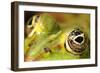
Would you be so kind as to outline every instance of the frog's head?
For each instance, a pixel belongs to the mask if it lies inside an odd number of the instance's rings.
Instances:
[[[28,29],[32,29],[30,33],[29,32],[29,36],[32,36],[36,31],[37,34],[44,33],[48,34],[49,33],[58,31],[59,29],[58,25],[56,24],[56,20],[51,16],[49,14],[43,13],[45,14],[35,15],[31,18],[30,19],[28,22],[27,27]]]

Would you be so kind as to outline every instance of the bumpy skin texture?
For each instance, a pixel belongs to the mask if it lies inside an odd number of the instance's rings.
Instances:
[[[59,15],[55,14],[43,13],[43,14],[38,15],[40,16],[35,15],[30,19],[28,20],[32,22],[30,24],[29,21],[26,25],[26,29],[30,30],[27,32],[28,31],[24,32],[27,33],[27,37],[25,39],[24,49],[25,61],[29,61],[46,60],[59,60],[76,59],[85,58],[89,58],[89,44],[87,40],[89,39],[87,35],[88,34],[86,34],[84,40],[85,38],[85,42],[80,46],[78,46],[80,49],[81,46],[82,50],[80,52],[82,51],[83,52],[79,54],[75,54],[71,52],[66,50],[68,47],[67,48],[65,41],[67,40],[67,42],[72,40],[70,38],[70,40],[67,38],[69,38],[72,31],[72,30],[76,27],[72,25],[72,27],[67,25],[64,21],[68,20],[67,19],[67,18],[62,19],[62,21],[59,21],[59,19],[55,17],[58,16]],[[74,49],[76,48],[72,48],[74,45],[72,44],[68,44],[71,46],[73,46],[70,48]],[[86,33],[87,32],[83,31],[82,33]],[[65,15],[63,15],[67,17],[69,16]],[[77,45],[75,43],[76,47]],[[66,29],[65,27],[66,24]],[[55,16],[53,15],[57,15]],[[80,26],[79,28],[81,28]],[[64,45],[65,43],[65,47]],[[84,53],[83,51],[84,49]],[[85,45],[87,46],[84,46]]]

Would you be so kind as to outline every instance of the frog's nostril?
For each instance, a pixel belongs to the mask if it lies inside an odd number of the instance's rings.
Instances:
[[[50,48],[44,48],[45,53],[46,52],[50,52],[51,54],[51,52]]]
[[[81,43],[83,41],[83,37],[79,37],[81,36],[78,37],[74,40],[79,43]]]

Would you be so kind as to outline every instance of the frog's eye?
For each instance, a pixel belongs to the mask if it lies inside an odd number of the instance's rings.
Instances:
[[[71,32],[69,34],[68,38],[65,39],[65,44],[64,45],[66,50],[74,54],[79,54],[83,53],[86,47],[84,46],[86,42],[85,43],[85,39],[86,41],[84,33],[81,31],[76,29]]]

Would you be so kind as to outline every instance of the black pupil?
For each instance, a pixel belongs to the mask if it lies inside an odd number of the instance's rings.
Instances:
[[[83,41],[83,37],[77,37],[75,40],[76,42],[81,43]]]

